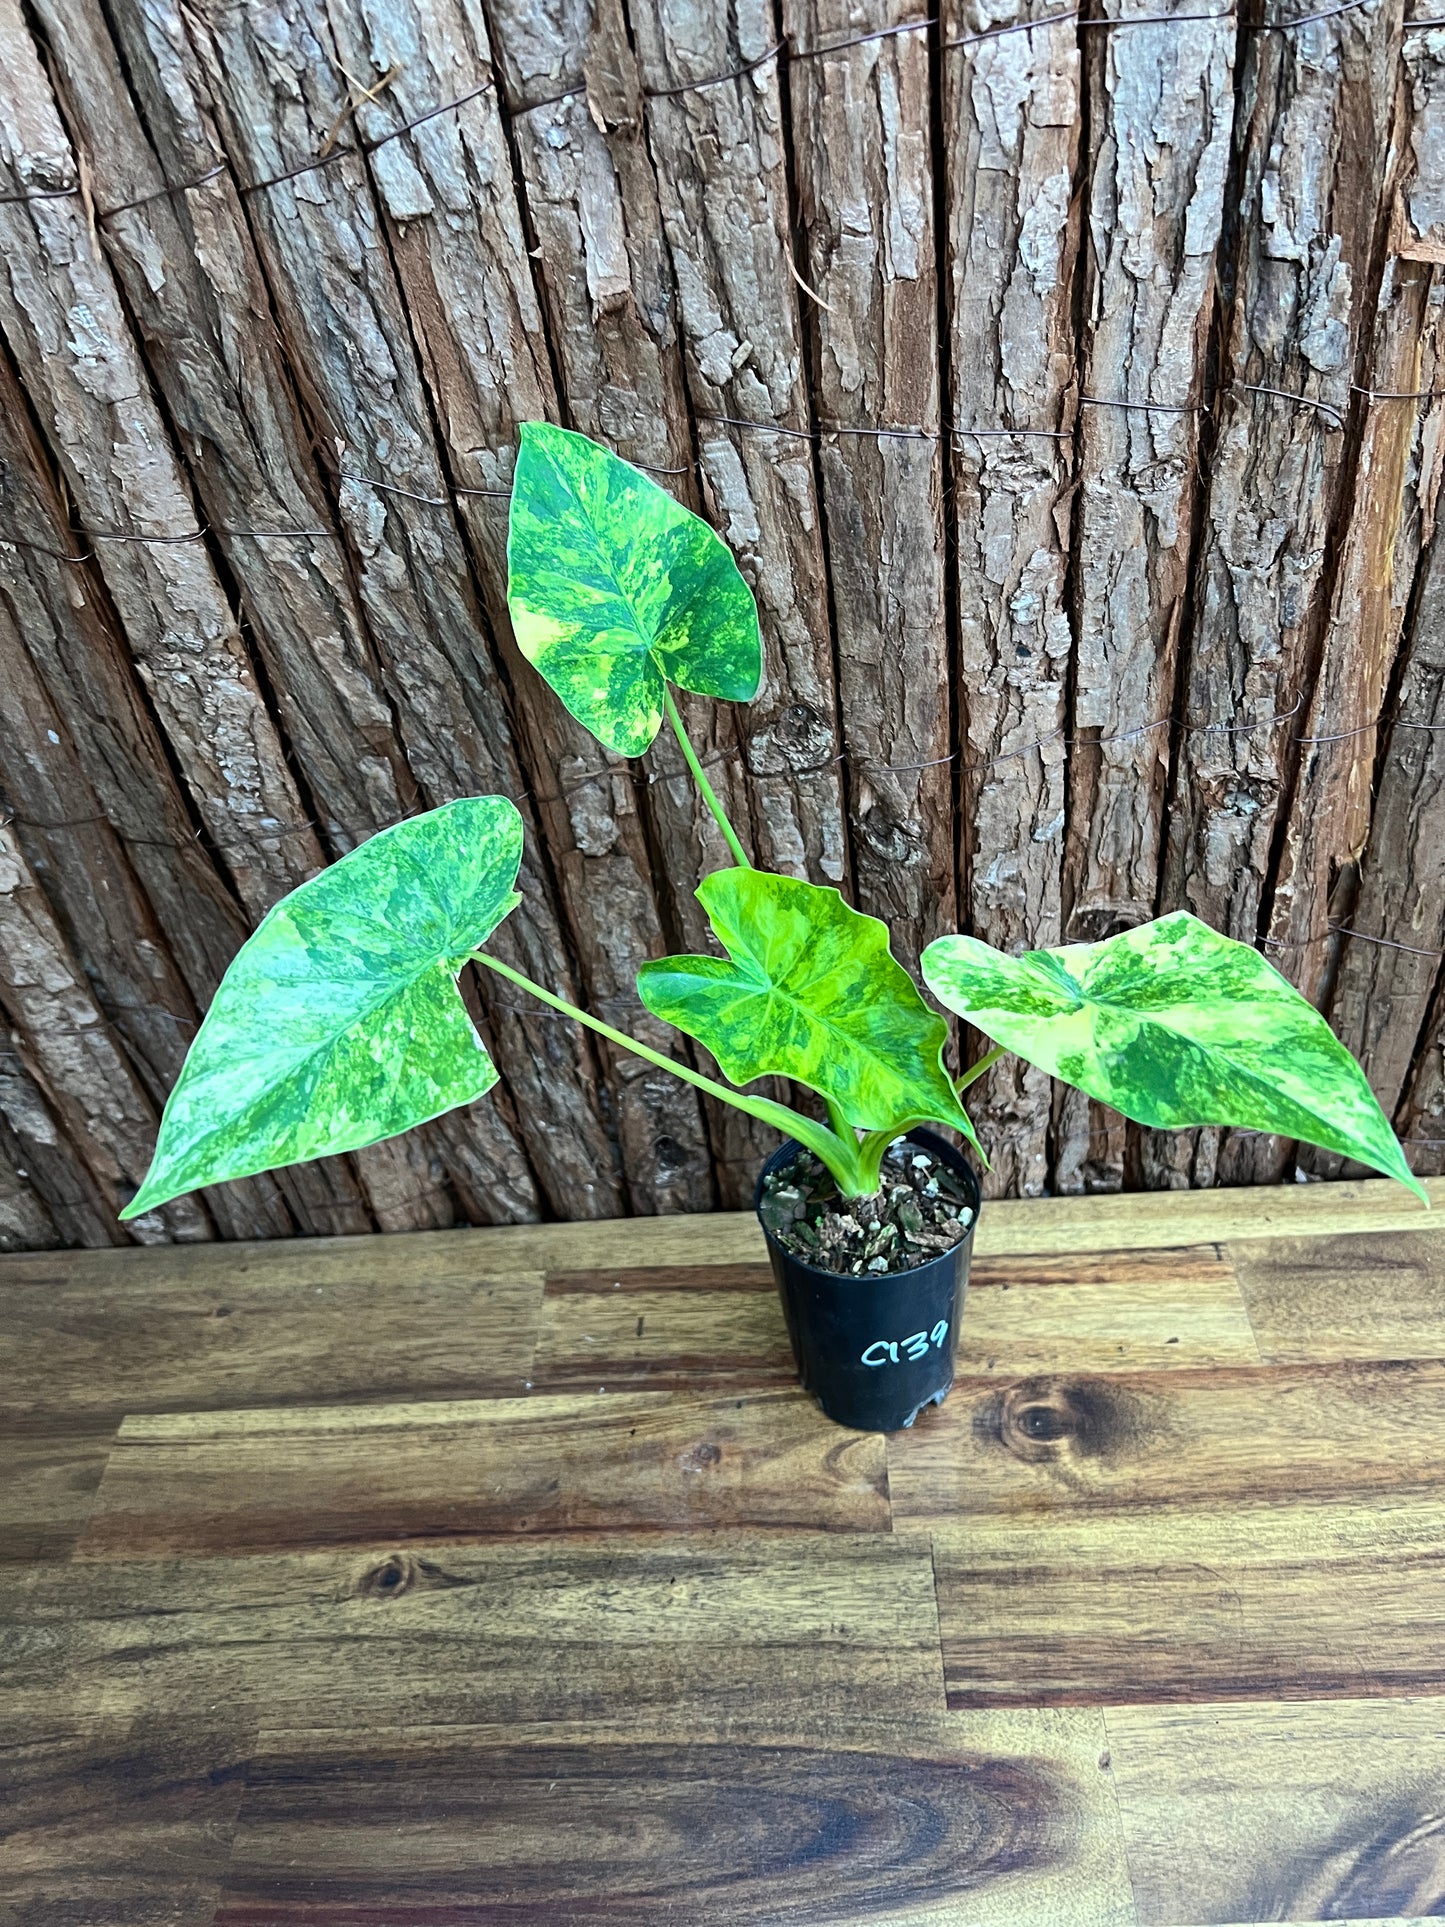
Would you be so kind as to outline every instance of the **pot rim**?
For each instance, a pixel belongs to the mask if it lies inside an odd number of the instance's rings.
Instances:
[[[973,1221],[965,1235],[951,1248],[904,1270],[862,1275],[835,1272],[799,1257],[782,1244],[763,1221],[759,1209],[764,1176],[786,1153],[807,1148],[791,1137],[766,1159],[759,1173],[754,1194],[754,1211],[767,1244],[790,1266],[833,1285],[869,1291],[910,1279],[936,1266],[953,1263],[971,1247],[983,1205],[977,1174],[959,1151],[937,1133],[921,1126],[900,1134],[905,1141],[922,1142],[927,1149],[944,1151],[952,1165],[965,1179],[973,1195]]]

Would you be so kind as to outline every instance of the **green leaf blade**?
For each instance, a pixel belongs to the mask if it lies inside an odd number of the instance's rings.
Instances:
[[[941,937],[923,953],[923,977],[939,1000],[1005,1047],[1145,1126],[1164,1129],[1211,1125],[1267,1131],[1320,1146],[1380,1170],[1426,1197],[1360,1068],[1317,1011],[1254,949],[1226,938],[1183,911],[1097,943],[1008,957],[966,936]]]
[[[641,755],[652,743],[662,720],[664,683],[728,700],[746,701],[756,694],[761,675],[761,647],[755,605],[730,553],[715,532],[641,472],[584,436],[544,423],[524,423],[512,491],[509,531],[509,608],[519,646],[573,715],[608,748],[627,757]]]
[[[709,875],[697,892],[729,959],[684,956],[647,963],[638,974],[639,995],[650,1012],[705,1044],[732,1083],[742,1086],[768,1074],[793,1078],[818,1092],[858,1129],[897,1131],[927,1119],[973,1134],[941,1061],[948,1027],[925,1003],[889,950],[886,926],[846,905],[837,891],[765,872],[735,869]]]
[[[508,798],[462,799],[381,832],[278,903],[231,962],[165,1107],[155,1156],[142,1188],[120,1215],[126,1220],[191,1189],[378,1142],[480,1097],[497,1082],[497,1073],[473,1027],[455,983],[464,961],[520,900],[513,890],[522,851],[523,822]]]

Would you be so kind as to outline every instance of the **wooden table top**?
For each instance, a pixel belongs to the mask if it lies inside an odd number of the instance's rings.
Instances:
[[[980,1227],[955,1388],[945,1406],[888,1440],[831,1426],[797,1390],[756,1224],[723,1216],[280,1244],[23,1255],[0,1260],[0,1920],[22,1927],[464,1927],[633,1922],[685,1927],[1054,1927],[1422,1919],[1445,1911],[1445,1232],[1400,1187],[1377,1183],[986,1206]]]

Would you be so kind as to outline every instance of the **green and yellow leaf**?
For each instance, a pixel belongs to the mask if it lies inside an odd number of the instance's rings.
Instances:
[[[576,718],[609,749],[624,756],[640,756],[652,742],[662,721],[664,684],[733,701],[747,701],[757,693],[762,667],[756,607],[729,551],[711,528],[638,470],[582,435],[543,423],[524,423],[510,502],[508,607],[519,646]]]
[[[463,799],[386,829],[278,902],[230,964],[165,1107],[155,1156],[142,1188],[121,1215],[129,1219],[190,1189],[372,1144],[478,1098],[495,1084],[498,1074],[473,1027],[455,982],[464,961],[520,900],[513,891],[522,852],[523,823],[513,803],[501,796]]]
[[[1314,1008],[1256,950],[1221,935],[1188,913],[1177,912],[1101,942],[1007,956],[966,935],[939,938],[922,955],[923,977],[937,998],[999,1044],[1143,1125],[1164,1129],[1211,1125],[1260,1130],[1319,1145],[1386,1173],[1425,1196],[1359,1066]]]
[[[835,889],[741,867],[711,874],[696,893],[729,957],[677,956],[645,964],[637,977],[642,1002],[655,1015],[705,1044],[734,1085],[771,1075],[793,1078],[819,1093],[850,1127],[898,1132],[915,1123],[935,1120],[973,1135],[942,1061],[948,1026],[922,999],[910,978],[891,954],[885,925],[848,907]]]

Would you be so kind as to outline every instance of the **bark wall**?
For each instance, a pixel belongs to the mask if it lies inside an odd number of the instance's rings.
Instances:
[[[637,460],[724,533],[760,603],[766,680],[754,706],[687,705],[715,781],[762,862],[837,886],[891,924],[900,956],[960,926],[1006,948],[1098,937],[1180,904],[1269,952],[1361,1055],[1422,1172],[1445,1171],[1445,544],[1445,35],[1402,0],[1369,0],[1293,26],[1256,8],[1161,23],[1155,0],[1089,0],[1080,17],[1011,0],[947,0],[937,21],[883,0],[309,0],[0,0],[0,1247],[251,1237],[709,1208],[745,1203],[764,1133],[671,1079],[482,984],[467,987],[504,1076],[496,1096],[393,1145],[201,1194],[122,1230],[113,1214],[144,1170],[161,1105],[228,957],[280,894],[387,823],[462,793],[505,791],[528,819],[525,904],[499,939],[517,963],[656,1045],[699,1059],[637,1006],[637,963],[708,936],[691,892],[722,852],[668,745],[628,767],[576,728],[518,657],[504,606],[506,503],[519,421],[561,419]],[[974,1091],[995,1193],[1265,1180],[1341,1167],[1259,1136],[1144,1134],[1007,1063]]]

